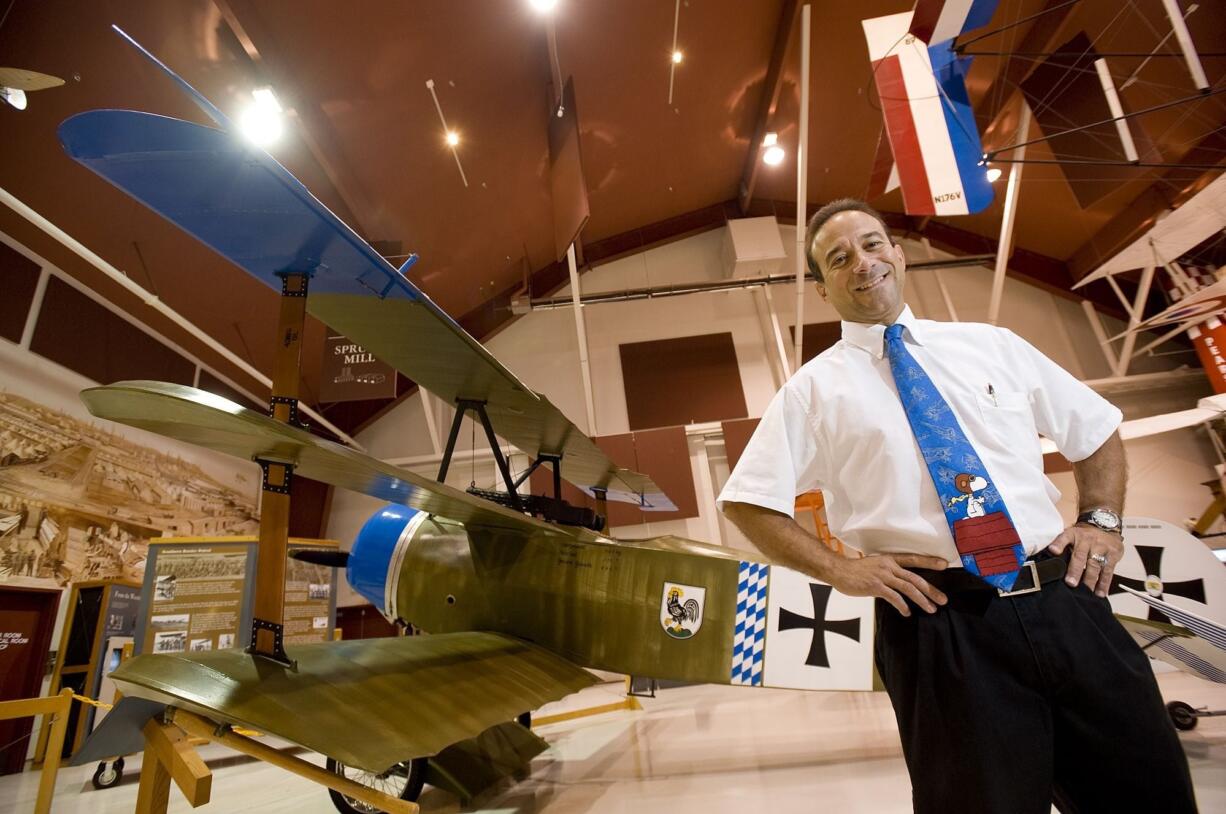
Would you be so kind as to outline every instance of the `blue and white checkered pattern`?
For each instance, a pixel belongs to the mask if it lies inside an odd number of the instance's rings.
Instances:
[[[770,566],[758,563],[740,562],[739,573],[734,642],[731,671],[731,685],[762,686],[763,680],[764,650],[767,619],[767,593]]]

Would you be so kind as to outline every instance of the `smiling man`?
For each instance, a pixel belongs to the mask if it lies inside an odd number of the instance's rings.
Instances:
[[[719,498],[721,509],[765,554],[852,595],[877,597],[876,664],[894,706],[918,812],[1047,813],[1054,802],[1061,811],[1196,811],[1187,763],[1145,656],[1114,618],[1105,597],[1123,550],[1120,521],[1127,476],[1117,409],[1007,329],[975,323],[942,323],[916,319],[904,302],[906,261],[878,213],[862,201],[843,199],[821,208],[807,226],[807,258],[819,292],[842,316],[842,340],[801,368],[775,396]],[[1053,440],[1074,466],[1081,515],[1067,529],[1054,503],[1060,495],[1044,474],[1039,433]],[[854,560],[835,554],[793,520],[795,496],[818,489],[824,493],[831,533],[866,556]]]

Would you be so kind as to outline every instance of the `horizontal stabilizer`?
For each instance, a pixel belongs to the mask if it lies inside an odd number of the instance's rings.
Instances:
[[[561,477],[582,489],[609,488],[610,496],[628,494],[647,508],[676,509],[649,477],[617,466],[546,398],[532,391],[435,303],[321,203],[282,165],[235,133],[148,113],[118,110],[96,110],[75,115],[60,125],[59,136],[67,154],[279,293],[284,273],[310,273],[308,312],[448,403],[466,400],[483,402],[496,433],[525,454],[562,456]]]
[[[592,535],[583,529],[556,526],[473,496],[459,490],[327,440],[216,395],[190,387],[159,382],[135,381],[83,390],[80,396],[93,415],[238,457],[244,460],[263,459],[293,464],[298,475],[395,503],[402,504],[465,524],[521,530],[547,534]]]
[[[252,728],[330,756],[344,764],[377,773],[411,758],[435,755],[450,745],[469,739],[498,724],[597,683],[590,673],[536,645],[497,633],[458,633],[318,643],[287,647],[288,655],[298,663],[295,670],[237,650],[135,656],[115,670],[111,676],[127,697],[139,697],[191,711],[215,721]]]
[[[1215,683],[1226,684],[1226,654],[1208,642],[1195,636],[1191,631],[1177,626],[1117,614],[1116,618],[1137,643],[1151,657],[1162,661],[1178,669]]]

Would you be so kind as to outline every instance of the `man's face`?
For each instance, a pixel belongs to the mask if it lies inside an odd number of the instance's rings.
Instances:
[[[835,214],[818,231],[809,249],[823,274],[825,283],[817,283],[819,293],[834,306],[843,320],[852,322],[892,324],[904,308],[903,293],[905,281],[905,259],[901,247],[893,244],[875,217],[856,209]]]

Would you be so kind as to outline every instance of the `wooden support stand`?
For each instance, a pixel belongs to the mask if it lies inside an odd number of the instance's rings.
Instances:
[[[44,716],[44,729],[48,730],[46,752],[33,814],[50,814],[56,780],[67,729],[72,700],[72,690],[66,688],[57,695],[47,697],[0,702],[0,720],[40,715]]]
[[[268,746],[195,714],[181,710],[173,710],[172,722],[150,721],[144,728],[146,743],[135,814],[166,814],[168,803],[170,780],[174,781],[192,806],[197,807],[210,801],[212,774],[196,753],[192,744],[198,741],[217,743],[335,790],[344,795],[380,809],[388,814],[418,814],[419,808],[415,803],[395,798]]]

